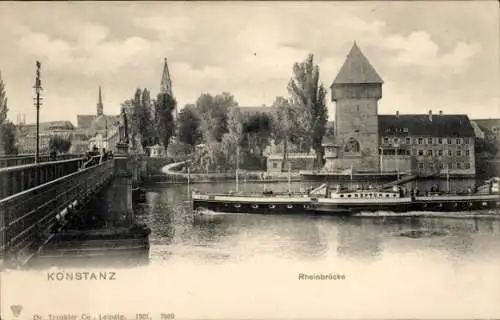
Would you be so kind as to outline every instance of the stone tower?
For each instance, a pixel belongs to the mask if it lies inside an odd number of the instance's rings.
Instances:
[[[334,169],[346,169],[351,167],[355,170],[380,170],[378,151],[379,144],[378,121],[378,101],[382,96],[382,87],[383,81],[355,42],[338,74],[331,86],[332,98],[336,105],[335,126],[335,138],[337,150],[337,158],[332,164]]]
[[[103,104],[102,99],[101,86],[99,86],[98,98],[97,109],[97,116],[99,116],[103,115]]]

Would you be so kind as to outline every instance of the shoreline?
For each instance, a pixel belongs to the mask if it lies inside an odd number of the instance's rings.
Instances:
[[[158,173],[149,175],[148,180],[143,182],[150,184],[179,184],[212,183],[236,183],[236,178],[234,173],[188,173],[174,170],[187,162],[182,162],[176,162],[168,164],[162,167]],[[322,179],[304,179],[300,172],[291,172],[290,175],[286,172],[249,171],[245,170],[240,170],[238,177],[239,183],[277,183],[290,181],[291,182],[316,183],[322,183],[329,182]],[[467,179],[481,179],[480,177],[474,176],[454,176],[449,178],[454,180]],[[431,177],[416,177],[416,180],[429,180]],[[440,180],[445,177],[440,176],[438,177],[432,177]],[[343,183],[350,182],[342,180]],[[354,183],[359,181],[351,181]]]

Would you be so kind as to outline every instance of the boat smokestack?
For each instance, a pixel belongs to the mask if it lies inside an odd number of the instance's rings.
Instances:
[[[396,114],[396,118],[399,119],[399,112],[397,109]]]

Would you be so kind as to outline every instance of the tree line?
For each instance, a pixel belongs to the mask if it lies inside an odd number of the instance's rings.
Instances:
[[[149,89],[137,89],[133,98],[125,101],[122,105],[129,113],[131,121],[131,139],[134,144],[140,141],[143,148],[159,143],[173,154],[191,159],[195,170],[209,171],[235,168],[237,156],[242,166],[258,170],[265,167],[264,149],[272,143],[283,147],[277,147],[281,151],[307,152],[314,150],[317,155],[317,163],[321,163],[323,152],[321,145],[322,139],[327,129],[326,90],[320,80],[319,66],[314,63],[314,57],[311,53],[305,60],[293,65],[293,74],[287,86],[289,97],[277,97],[272,104],[272,111],[252,114],[241,113],[235,98],[231,93],[225,92],[214,95],[203,92],[194,103],[185,105],[175,120],[172,113],[176,106],[176,99],[169,94],[158,94],[156,100],[151,100]],[[200,144],[204,147],[197,148]]]

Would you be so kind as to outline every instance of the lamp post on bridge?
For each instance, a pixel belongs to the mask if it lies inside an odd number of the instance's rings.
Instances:
[[[40,73],[41,63],[38,61],[36,61],[36,77],[35,84],[33,88],[35,88],[36,98],[35,97],[36,117],[36,140],[35,159],[35,163],[38,164],[39,162],[39,142],[40,138],[39,129],[39,121],[40,107],[42,98],[40,97],[40,93],[43,89],[41,85]]]

